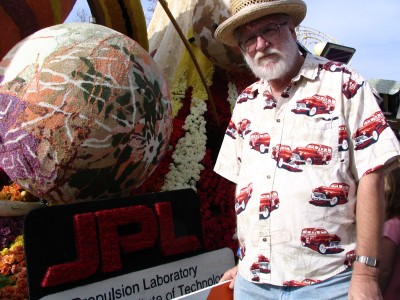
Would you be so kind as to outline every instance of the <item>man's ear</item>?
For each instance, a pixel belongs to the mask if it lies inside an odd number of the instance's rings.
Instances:
[[[295,27],[290,25],[289,28],[291,34],[296,41],[297,39],[297,34],[295,28]]]
[[[292,36],[297,40],[297,36],[296,32],[295,27],[291,18],[289,17],[287,20],[288,24],[287,25],[289,29]]]

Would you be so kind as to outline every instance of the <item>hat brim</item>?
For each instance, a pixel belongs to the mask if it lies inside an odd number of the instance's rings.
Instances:
[[[296,28],[301,23],[306,15],[307,7],[303,1],[295,0],[287,1],[284,0],[280,1],[273,1],[262,3],[254,4],[244,8],[234,15],[226,20],[218,26],[214,34],[215,38],[224,44],[231,46],[238,46],[237,41],[234,35],[234,31],[240,26],[250,22],[267,15],[278,14],[286,14],[290,16]]]

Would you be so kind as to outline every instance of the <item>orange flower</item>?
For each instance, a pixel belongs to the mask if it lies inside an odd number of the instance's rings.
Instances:
[[[0,261],[0,274],[5,276],[10,274],[11,269],[10,265],[4,263]]]
[[[12,184],[7,186],[3,186],[2,190],[0,192],[0,200],[23,201],[25,202],[34,201],[39,201],[35,197],[26,191],[20,186],[16,183],[12,183]]]
[[[7,255],[4,255],[2,258],[2,262],[6,264],[13,264],[15,261],[15,256],[11,254]]]

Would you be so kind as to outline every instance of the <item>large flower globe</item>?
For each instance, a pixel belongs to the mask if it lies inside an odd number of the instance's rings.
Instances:
[[[125,35],[103,26],[89,23],[68,23],[42,29],[18,43],[3,59],[0,64],[0,166],[11,179],[36,196],[55,204],[68,203],[129,195],[132,190],[140,185],[153,172],[165,153],[171,132],[172,122],[171,104],[166,82],[149,54],[137,43]]]

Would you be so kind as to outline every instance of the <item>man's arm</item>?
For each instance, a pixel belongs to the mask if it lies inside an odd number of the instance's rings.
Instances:
[[[380,244],[382,237],[382,233],[384,217],[384,209],[385,205],[384,196],[384,184],[382,170],[378,170],[362,177],[360,180],[357,193],[356,215],[357,229],[356,252],[357,255],[367,256],[376,258],[380,258]],[[355,261],[353,265],[353,272],[349,292],[349,299],[382,299],[381,292],[378,283],[379,268],[375,267],[371,267],[359,262]]]

